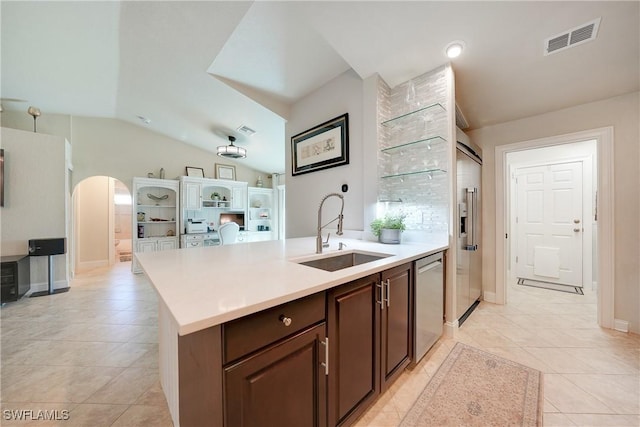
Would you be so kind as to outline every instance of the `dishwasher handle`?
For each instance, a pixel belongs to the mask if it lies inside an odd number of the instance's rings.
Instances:
[[[419,268],[417,273],[420,274],[433,269],[442,265],[442,261],[440,260],[433,262]]]

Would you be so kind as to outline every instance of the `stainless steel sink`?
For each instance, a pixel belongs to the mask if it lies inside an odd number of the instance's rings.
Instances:
[[[300,264],[316,268],[331,272],[379,260],[391,256],[388,254],[374,254],[354,251],[354,252],[347,253],[319,258],[301,262],[297,262]]]

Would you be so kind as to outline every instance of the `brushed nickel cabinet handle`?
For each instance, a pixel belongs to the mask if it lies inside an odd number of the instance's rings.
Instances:
[[[320,364],[325,368],[325,375],[329,375],[329,338],[325,336],[325,341],[320,341],[320,345],[321,344],[325,346],[325,361]]]
[[[380,301],[376,300],[376,303],[380,304],[381,308],[381,310],[384,310],[385,296],[385,287],[383,283],[376,283],[376,287],[380,289]]]

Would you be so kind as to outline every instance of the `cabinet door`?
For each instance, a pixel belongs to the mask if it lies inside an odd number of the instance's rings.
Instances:
[[[406,264],[389,270],[382,272],[382,283],[385,288],[385,295],[384,308],[381,312],[381,374],[382,390],[386,389],[386,384],[394,380],[410,362],[412,343],[412,332],[411,281],[412,264]]]
[[[325,324],[323,323],[293,336],[285,341],[273,345],[225,369],[225,427],[282,427],[286,426],[313,427],[326,426],[326,378],[324,366],[325,349],[321,342],[325,340]]]
[[[353,422],[379,394],[379,364],[380,344],[379,339],[380,305],[375,302],[380,300],[379,283],[379,275],[375,274],[341,286],[330,291],[327,300],[328,308],[327,317],[330,348],[329,363],[328,421],[330,426]]]
[[[185,182],[183,184],[183,204],[182,208],[188,210],[197,210],[201,209],[202,204],[201,203],[202,198],[201,193],[201,183]]]
[[[137,245],[137,251],[135,252],[153,252],[157,250],[157,242],[154,240],[150,241],[139,241]]]
[[[157,250],[160,251],[175,249],[177,248],[177,240],[175,239],[159,239],[158,242]]]
[[[244,210],[246,206],[246,197],[247,199],[246,191],[246,187],[242,186],[232,186],[232,192],[231,209],[238,210]]]

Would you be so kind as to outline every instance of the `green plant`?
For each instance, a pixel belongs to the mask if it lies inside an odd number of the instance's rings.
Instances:
[[[388,214],[382,218],[378,218],[373,221],[370,225],[372,231],[375,236],[379,237],[382,229],[398,229],[402,231],[406,230],[406,226],[404,221],[406,216],[405,214],[398,214],[394,215]]]

